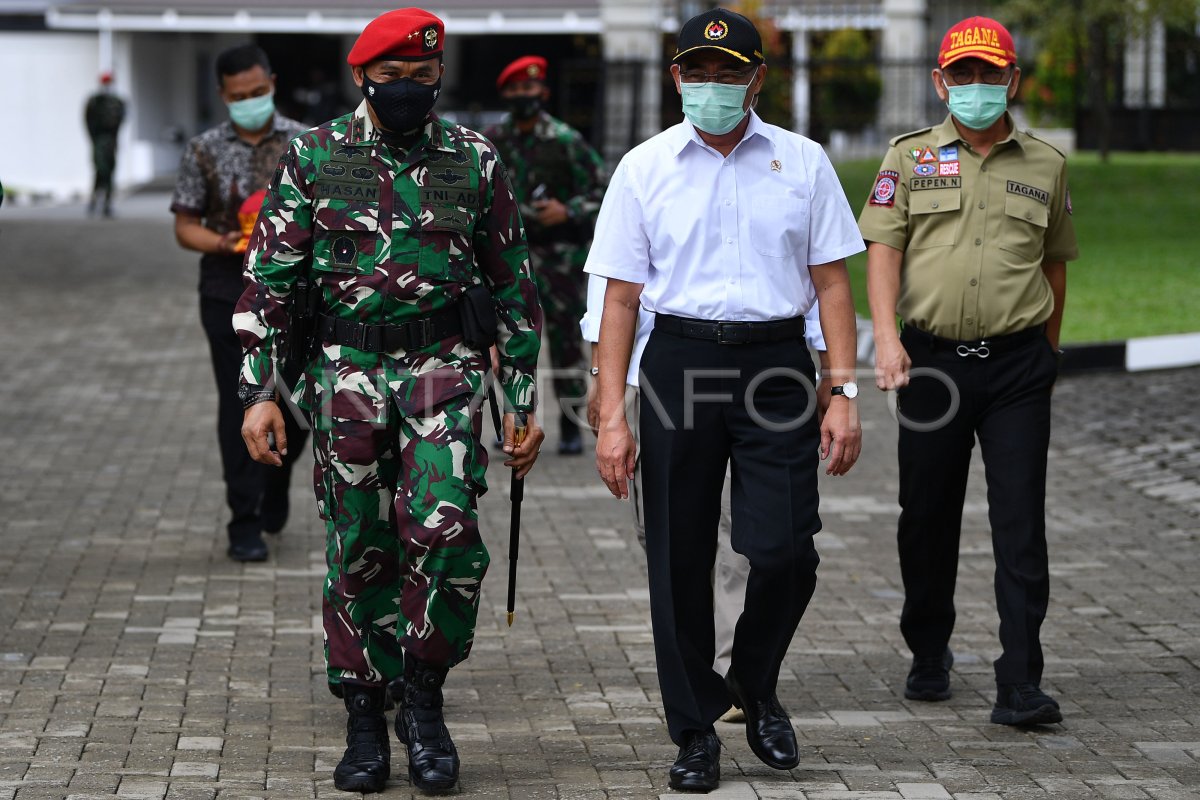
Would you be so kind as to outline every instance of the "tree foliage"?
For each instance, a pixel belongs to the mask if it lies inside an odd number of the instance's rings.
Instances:
[[[1200,19],[1200,0],[1067,0],[1048,4],[1042,0],[997,0],[997,17],[1017,31],[1023,33],[1038,47],[1038,55],[1024,58],[1024,63],[1032,65],[1033,92],[1043,92],[1044,110],[1061,112],[1063,102],[1073,105],[1077,115],[1086,106],[1088,118],[1076,117],[1076,124],[1096,125],[1102,158],[1108,156],[1110,136],[1109,105],[1115,100],[1117,55],[1127,39],[1141,35],[1157,20],[1166,24],[1194,28]],[[1073,65],[1067,68],[1066,59],[1073,59]]]

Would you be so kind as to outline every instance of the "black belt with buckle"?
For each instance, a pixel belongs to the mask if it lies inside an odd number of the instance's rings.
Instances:
[[[1039,337],[1045,337],[1045,325],[1041,324],[1012,333],[974,340],[955,340],[939,336],[906,323],[901,334],[911,336],[922,342],[932,351],[947,350],[952,351],[961,357],[974,356],[980,358],[988,358],[991,354],[1014,350],[1035,340]]]
[[[322,314],[318,318],[318,335],[324,343],[347,346],[361,351],[376,353],[420,349],[463,332],[458,309],[455,305],[416,320],[396,325],[383,324],[371,325]]]
[[[806,320],[802,316],[788,319],[763,322],[733,322],[701,320],[658,313],[655,318],[655,329],[679,336],[714,341],[720,344],[742,344],[779,341],[804,337]]]

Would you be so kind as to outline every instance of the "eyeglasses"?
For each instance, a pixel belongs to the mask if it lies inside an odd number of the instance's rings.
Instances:
[[[1006,82],[1010,73],[1009,69],[991,68],[985,68],[981,70],[975,70],[965,66],[957,66],[953,65],[942,71],[948,83],[954,85],[966,85],[976,83],[982,83],[992,85],[998,85]]]
[[[709,73],[702,69],[684,69],[679,72],[683,83],[694,83],[715,82],[723,84],[744,84],[758,68],[753,66],[741,69],[724,69],[713,73]]]

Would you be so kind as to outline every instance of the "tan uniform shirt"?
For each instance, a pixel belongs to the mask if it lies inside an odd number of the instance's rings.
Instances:
[[[1016,131],[1011,115],[1006,117],[1014,133],[992,147],[985,159],[963,141],[949,116],[941,125],[893,138],[871,194],[858,220],[864,240],[882,243],[904,252],[897,312],[906,323],[953,340],[971,340],[1012,333],[1044,322],[1052,314],[1054,302],[1051,288],[1041,268],[1042,263],[1078,259],[1063,153],[1029,133]]]

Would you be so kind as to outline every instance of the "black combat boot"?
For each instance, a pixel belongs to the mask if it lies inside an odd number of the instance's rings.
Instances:
[[[348,711],[346,752],[334,772],[335,787],[339,790],[364,793],[384,791],[390,772],[390,746],[384,712],[385,688],[345,683],[342,687],[343,698]]]
[[[396,737],[407,746],[410,779],[414,786],[428,793],[446,792],[454,788],[458,780],[459,762],[457,751],[444,722],[442,686],[449,668],[436,666],[406,658],[402,700],[395,724]]]

